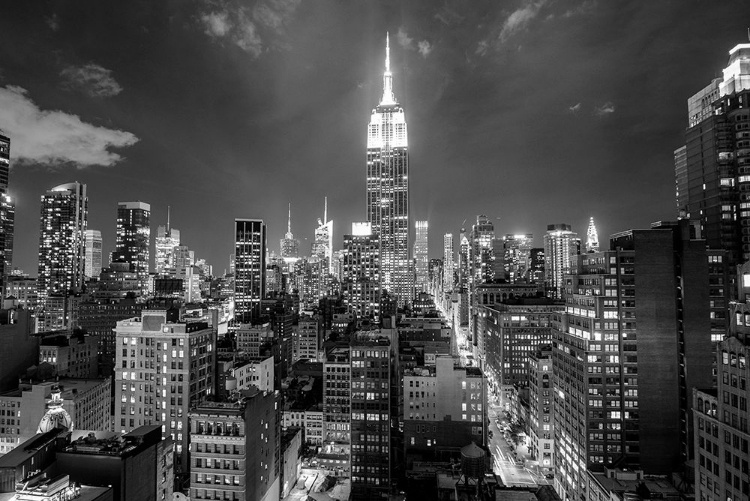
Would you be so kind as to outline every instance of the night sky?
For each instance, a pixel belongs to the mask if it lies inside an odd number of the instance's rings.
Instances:
[[[89,185],[89,228],[102,230],[105,253],[113,250],[117,201],[140,200],[152,204],[152,237],[171,205],[172,226],[181,230],[182,241],[222,273],[233,250],[233,218],[263,218],[269,227],[269,249],[277,253],[286,228],[287,204],[292,202],[292,230],[306,255],[327,195],[329,216],[334,219],[334,247],[339,249],[352,221],[365,220],[366,126],[381,96],[386,32],[390,32],[394,93],[405,109],[409,130],[411,220],[430,220],[430,257],[442,257],[442,234],[469,227],[479,213],[494,218],[496,234],[532,232],[539,247],[547,224],[567,222],[584,238],[589,215],[595,217],[602,243],[612,233],[675,217],[673,151],[683,144],[687,119],[686,99],[721,74],[731,48],[748,40],[750,4],[747,0],[571,1],[432,0],[379,2],[368,0],[152,1],[8,1],[3,2],[0,24],[0,128],[11,138],[10,192],[17,200],[14,264],[36,277],[39,227],[39,198],[48,188],[76,180]]]

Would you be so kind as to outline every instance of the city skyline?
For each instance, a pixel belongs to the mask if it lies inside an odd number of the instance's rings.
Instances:
[[[90,229],[102,231],[105,256],[114,249],[117,201],[139,200],[152,205],[152,231],[165,222],[168,205],[186,244],[220,272],[227,267],[233,244],[232,219],[255,218],[267,221],[270,243],[284,237],[289,200],[295,205],[294,232],[304,250],[312,242],[320,196],[328,196],[335,235],[343,235],[352,221],[365,220],[363,164],[368,116],[382,92],[383,38],[390,31],[394,89],[410,123],[411,220],[428,220],[433,234],[458,233],[463,220],[487,213],[498,233],[534,233],[538,247],[547,224],[567,223],[581,236],[591,215],[595,217],[604,248],[611,232],[647,227],[651,221],[675,219],[673,151],[684,143],[688,99],[721,71],[731,48],[745,40],[748,6],[739,1],[715,5],[678,3],[601,5],[590,1],[563,6],[548,2],[495,4],[381,3],[364,9],[332,3],[180,4],[169,11],[145,4],[118,5],[115,10],[85,3],[49,7],[13,2],[0,24],[8,40],[0,55],[0,127],[11,139],[10,193],[17,201],[14,265],[36,274],[40,196],[56,185],[78,181],[88,186]],[[441,256],[441,241],[432,236],[429,257]],[[545,203],[536,202],[536,193],[545,193]],[[172,58],[176,45],[185,57]],[[76,146],[87,137],[89,150]]]

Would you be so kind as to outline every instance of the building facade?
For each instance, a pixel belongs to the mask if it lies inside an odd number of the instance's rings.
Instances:
[[[98,230],[87,229],[85,233],[85,257],[84,274],[86,278],[98,278],[102,268],[102,239],[101,232]]]
[[[429,280],[428,277],[428,254],[429,250],[428,243],[428,221],[415,221],[415,240],[413,253],[415,264],[415,290],[417,294],[420,292],[427,292]]]
[[[235,317],[236,321],[246,323],[258,318],[261,310],[261,301],[265,290],[266,250],[266,225],[262,220],[246,219],[235,219],[235,276],[234,285]]]
[[[557,298],[562,298],[563,282],[564,275],[575,273],[576,257],[578,253],[577,238],[577,234],[572,231],[570,225],[566,224],[554,224],[548,226],[544,239],[545,273],[545,283],[552,294]]]
[[[171,436],[175,443],[176,454],[181,460],[182,471],[186,471],[188,443],[188,413],[191,404],[213,393],[216,339],[216,331],[203,321],[181,322],[169,322],[166,310],[144,310],[140,317],[119,321],[116,328],[115,409],[114,422],[115,430],[127,432],[144,425],[161,425],[163,436]]]
[[[408,137],[404,110],[396,100],[393,91],[389,46],[387,40],[383,96],[379,104],[372,112],[367,134],[366,206],[367,221],[371,223],[373,232],[379,237],[380,249],[380,276],[381,288],[396,296],[399,306],[412,299],[413,280],[409,257],[409,230]]]
[[[88,210],[88,198],[85,184],[75,182],[57,186],[48,191],[41,198],[41,207],[38,276],[38,295],[40,303],[46,304],[46,299],[52,295],[61,295],[67,297],[71,290],[80,290],[84,280],[85,248],[85,232],[87,228]]]
[[[116,243],[112,261],[120,261],[128,263],[131,271],[137,274],[141,295],[146,296],[148,292],[148,282],[150,267],[149,259],[151,238],[150,221],[150,205],[139,201],[137,202],[118,202],[117,212]]]
[[[380,239],[373,231],[370,223],[354,223],[352,225],[352,233],[344,236],[344,252],[342,290],[343,299],[348,311],[355,313],[360,318],[372,316],[379,317],[380,311],[381,282],[380,277]]]
[[[361,334],[352,339],[350,352],[351,370],[351,475],[352,482],[351,501],[366,500],[379,495],[387,496],[391,486],[391,427],[390,423],[391,409],[391,348],[389,339],[376,335]]]

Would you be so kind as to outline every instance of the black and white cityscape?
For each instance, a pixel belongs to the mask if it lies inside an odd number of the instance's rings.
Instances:
[[[0,501],[333,501],[734,501],[750,499],[750,365],[750,5],[743,2],[605,2],[590,0],[303,2],[299,0],[199,0],[184,2],[11,1],[0,18]]]

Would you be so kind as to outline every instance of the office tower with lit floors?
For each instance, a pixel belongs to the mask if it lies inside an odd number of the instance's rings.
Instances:
[[[545,283],[555,298],[561,298],[563,289],[563,279],[565,275],[575,273],[576,257],[578,253],[577,234],[571,230],[571,226],[567,224],[554,224],[547,227],[547,231],[544,237],[545,275]]]
[[[88,198],[85,184],[74,182],[58,186],[48,191],[41,198],[40,234],[38,268],[38,295],[40,304],[44,305],[49,297],[53,295],[66,297],[71,290],[80,290],[84,280],[85,250],[85,232],[87,228],[88,212]]]
[[[85,257],[84,274],[87,279],[93,278],[98,279],[102,269],[102,239],[101,232],[98,230],[87,229],[85,233]]]
[[[427,292],[428,288],[428,221],[415,221],[415,227],[416,233],[413,253],[415,264],[415,290],[417,293],[422,292]]]
[[[285,263],[292,264],[299,258],[299,240],[295,239],[291,229],[291,204],[290,202],[288,212],[288,220],[287,231],[284,238],[280,240],[280,254]]]
[[[690,457],[692,401],[689,397],[692,387],[704,388],[712,386],[710,325],[709,264],[716,257],[703,240],[690,239],[687,221],[677,224],[662,224],[646,230],[631,230],[611,236],[609,250],[579,255],[576,273],[565,277],[566,312],[553,319],[552,339],[553,373],[555,490],[565,499],[586,499],[586,469],[597,472],[614,467],[643,470],[645,474],[666,475],[681,471]]]
[[[372,112],[367,135],[367,168],[366,199],[367,221],[371,223],[373,231],[380,238],[380,274],[381,288],[396,296],[399,306],[412,299],[413,273],[409,257],[409,213],[408,150],[407,127],[404,110],[395,98],[392,86],[392,75],[390,69],[389,43],[387,38],[383,96],[379,104]]]
[[[391,477],[391,430],[390,426],[391,380],[391,347],[390,340],[384,336],[363,333],[354,335],[350,345],[351,379],[351,472],[352,483],[351,496],[352,501],[367,500],[387,496],[390,491]]]
[[[503,253],[502,257],[503,261],[503,273],[506,280],[511,283],[528,282],[528,276],[531,258],[530,253],[533,243],[533,234],[508,234],[503,237]],[[502,256],[496,255],[495,260],[500,260]],[[497,276],[494,278],[502,278]]]
[[[6,280],[12,269],[13,240],[15,221],[15,203],[8,193],[8,184],[10,165],[10,137],[3,135],[0,130],[0,293],[3,293]]]
[[[343,299],[348,311],[356,313],[358,318],[373,317],[378,318],[380,314],[380,279],[379,238],[372,230],[369,222],[354,222],[351,234],[344,235],[344,256],[342,290]]]
[[[135,202],[118,202],[117,213],[116,240],[115,250],[113,254],[113,261],[120,261],[128,263],[131,271],[136,272],[142,296],[146,296],[148,292],[148,281],[150,266],[149,257],[150,241],[150,204],[137,201]]]
[[[729,58],[722,76],[714,79],[705,87],[688,99],[688,124],[685,134],[685,146],[675,151],[675,175],[678,212],[680,217],[698,221],[700,234],[711,248],[727,250],[729,266],[734,266],[750,260],[750,152],[748,141],[750,137],[750,42],[737,45],[729,51]]]
[[[250,219],[235,219],[235,278],[234,282],[235,292],[235,318],[238,323],[249,323],[259,318],[261,311],[261,302],[265,289],[266,273],[266,225],[262,220]]]
[[[171,227],[170,222],[169,207],[168,211],[167,226],[159,225],[157,228],[157,234],[155,240],[155,271],[157,275],[162,275],[166,274],[168,269],[175,268],[175,262],[174,255],[176,247],[180,246],[180,230]]]
[[[171,436],[175,442],[177,455],[180,459],[182,471],[188,471],[189,431],[188,413],[192,404],[213,393],[216,344],[216,330],[203,320],[170,321],[170,312],[162,310],[146,310],[138,317],[117,322],[115,333],[116,358],[114,382],[115,409],[114,414],[114,427],[116,431],[128,432],[143,425],[160,425],[163,437]]]
[[[445,293],[452,292],[454,288],[454,254],[453,233],[448,233],[444,235],[444,244],[443,249],[444,253],[443,262],[443,292]]]
[[[470,245],[471,260],[470,265],[474,285],[492,282],[494,278],[492,263],[494,259],[492,242],[495,236],[493,223],[486,215],[478,215],[476,222],[472,227],[469,237]]]

